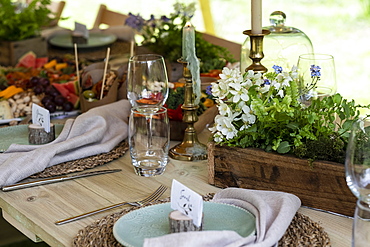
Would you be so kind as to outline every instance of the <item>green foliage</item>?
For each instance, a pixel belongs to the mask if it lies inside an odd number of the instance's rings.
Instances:
[[[40,30],[42,26],[48,24],[51,19],[49,16],[51,12],[47,7],[51,1],[49,0],[33,0],[29,5],[24,7],[15,3],[10,0],[0,0],[0,40],[4,40],[13,41],[23,40],[29,38],[39,35]]]
[[[349,132],[354,120],[359,118],[360,113],[359,108],[370,108],[370,105],[366,106],[355,105],[354,100],[349,101],[345,99],[339,94],[335,95],[314,99],[308,107],[304,109],[300,107],[298,102],[293,102],[286,95],[283,101],[273,100],[268,104],[261,104],[261,100],[257,98],[252,101],[254,112],[258,120],[255,124],[255,128],[245,130],[238,133],[237,137],[230,141],[227,145],[245,147],[256,147],[271,150],[275,150],[279,153],[286,153],[291,152],[301,157],[330,160],[340,162],[344,162],[344,150],[348,141]]]
[[[169,95],[167,100],[166,101],[167,108],[176,110],[178,106],[184,102],[184,97],[185,87],[178,87],[175,89],[170,88],[169,91]]]
[[[126,21],[126,25],[129,25],[139,30],[144,39],[141,45],[156,53],[163,55],[166,59],[172,62],[176,62],[182,55],[182,30],[185,25],[192,17],[194,10],[194,4],[187,5],[178,3],[174,5],[175,8],[175,12],[170,14],[169,18],[163,16],[159,19],[156,19],[152,16],[150,20],[144,20],[139,16],[130,15],[130,18],[136,18],[136,22]],[[200,72],[208,72],[213,69],[221,69],[226,63],[226,61],[230,62],[234,62],[236,61],[228,50],[223,47],[215,45],[203,39],[202,34],[196,31],[195,38],[196,52],[197,56],[200,60]],[[142,22],[142,27],[135,26],[138,22]]]
[[[284,88],[284,95],[277,93],[282,88],[276,89],[276,85],[280,85],[285,79],[290,78],[288,73],[282,80],[282,74],[270,73],[265,75],[265,81],[269,79],[272,86],[267,91],[263,88],[270,84],[252,84],[248,89],[249,99],[243,103],[249,105],[255,117],[255,120],[250,119],[247,128],[245,120],[246,112],[239,110],[240,106],[233,100],[234,96],[232,92],[237,76],[229,76],[233,73],[225,71],[224,78],[233,77],[232,81],[218,80],[221,85],[212,92],[221,95],[216,93],[227,85],[230,86],[227,96],[216,101],[221,105],[221,110],[227,104],[232,113],[226,116],[233,119],[232,123],[233,127],[225,125],[216,117],[215,121],[217,127],[212,130],[215,134],[215,139],[218,144],[245,148],[250,147],[262,148],[268,151],[275,151],[279,153],[293,153],[302,158],[319,159],[344,162],[344,153],[348,142],[350,130],[354,121],[358,121],[360,117],[360,108],[370,109],[370,105],[364,106],[358,105],[352,100],[345,99],[339,94],[321,97],[311,98],[309,104],[302,104],[299,99],[298,80],[292,79]],[[244,76],[244,85],[249,81]],[[232,137],[227,137],[227,132],[232,133]],[[236,132],[230,132],[231,128],[236,128]],[[256,78],[251,80],[257,82]],[[223,137],[219,138],[222,132]],[[253,74],[248,77],[253,78]]]
[[[181,105],[184,103],[185,87],[178,87],[175,89],[170,88],[169,91],[168,99],[166,101],[166,106],[168,109],[172,109],[175,110]],[[201,115],[207,108],[204,105],[202,101],[201,101],[198,106],[197,111],[197,115]]]

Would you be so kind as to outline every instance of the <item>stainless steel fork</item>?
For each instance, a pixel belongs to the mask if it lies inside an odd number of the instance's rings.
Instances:
[[[141,206],[154,201],[158,199],[167,190],[167,186],[161,185],[150,195],[144,199],[142,200],[131,202],[124,202],[116,204],[102,208],[92,211],[75,216],[68,218],[56,221],[55,223],[56,225],[60,225],[78,220],[89,216],[97,214],[101,212],[125,205]]]

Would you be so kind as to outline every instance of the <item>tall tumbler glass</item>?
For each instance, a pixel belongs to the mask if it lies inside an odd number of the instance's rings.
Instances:
[[[139,110],[143,112],[157,111],[159,109],[164,105],[168,96],[168,82],[166,66],[162,56],[154,54],[144,54],[140,55],[136,55],[131,57],[128,64],[127,87],[127,97],[133,107],[140,107]]]
[[[162,107],[157,112],[146,112],[136,108],[132,108],[129,123],[129,146],[132,163],[136,174],[141,176],[148,177],[160,175],[164,172],[168,161],[168,155],[170,139],[169,129],[170,130],[168,117],[166,108]],[[148,129],[148,122],[151,122],[151,127]]]
[[[355,211],[353,226],[352,245],[354,247],[370,246],[370,127],[364,127],[364,121],[358,121],[353,124],[347,148],[345,165],[346,169],[346,178],[347,184],[351,191],[358,199]]]

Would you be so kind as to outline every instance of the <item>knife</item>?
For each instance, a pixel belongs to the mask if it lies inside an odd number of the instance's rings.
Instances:
[[[58,177],[36,180],[28,182],[24,182],[6,186],[4,186],[0,189],[3,191],[10,191],[20,189],[27,188],[35,186],[49,184],[79,178],[97,175],[111,173],[118,172],[122,170],[120,169],[112,169],[108,170],[103,170],[88,172],[72,175],[58,176]]]

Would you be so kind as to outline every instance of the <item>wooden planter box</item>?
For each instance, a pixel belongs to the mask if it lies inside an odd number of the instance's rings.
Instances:
[[[208,149],[209,183],[218,187],[224,188],[229,187],[237,187],[250,189],[282,191],[294,194],[301,199],[302,205],[333,212],[353,217],[356,204],[356,197],[352,194],[347,185],[345,179],[345,169],[343,164],[321,161],[315,161],[311,167],[307,160],[294,157],[287,155],[281,155],[273,153],[268,153],[259,149],[249,148],[221,147],[209,142]]]
[[[44,38],[40,36],[41,37],[37,37],[25,40],[17,41],[0,41],[0,65],[7,66],[15,66],[17,63],[19,58],[23,56],[26,52],[33,51],[37,57],[47,57],[47,43]]]

